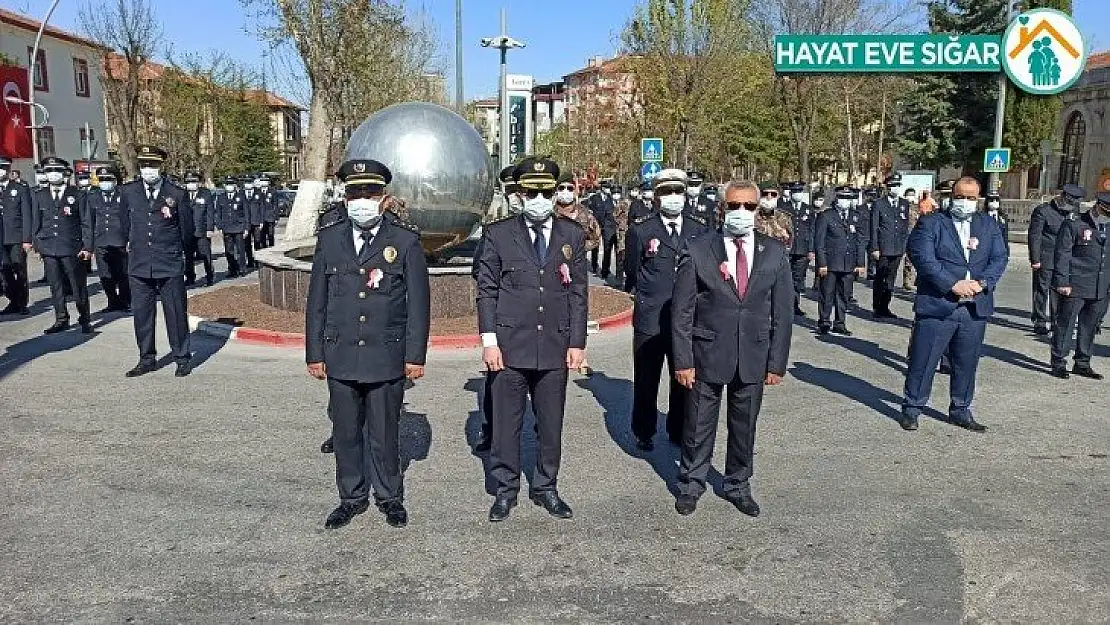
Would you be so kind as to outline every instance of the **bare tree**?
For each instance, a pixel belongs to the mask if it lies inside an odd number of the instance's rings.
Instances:
[[[150,0],[114,0],[104,3],[86,3],[79,9],[79,24],[85,36],[107,48],[100,59],[102,65],[101,80],[110,128],[116,139],[119,160],[130,175],[137,172],[135,145],[141,141],[146,114],[143,98],[144,82],[148,77],[143,75],[144,65],[155,53],[161,39],[161,29]]]

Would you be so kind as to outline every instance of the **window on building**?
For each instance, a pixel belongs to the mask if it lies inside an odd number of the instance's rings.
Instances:
[[[39,158],[56,155],[54,128],[51,126],[44,126],[36,130],[36,136]]]
[[[295,111],[286,111],[284,115],[285,139],[288,142],[295,142],[300,140],[300,134],[299,113]]]
[[[48,70],[46,62],[46,56],[44,48],[39,48],[36,55],[34,77],[33,75],[34,88],[36,91],[49,92],[49,87]],[[27,59],[28,57],[28,67],[30,67],[32,58],[33,47],[28,46]]]
[[[74,58],[73,64],[75,91],[76,96],[85,98],[90,97],[90,93],[89,70],[88,61],[84,59]]]
[[[1063,152],[1060,164],[1059,175],[1057,182],[1057,189],[1069,184],[1080,184],[1081,167],[1085,143],[1086,127],[1082,114],[1076,111],[1068,118],[1063,139]]]
[[[88,153],[91,154],[95,151],[96,146],[95,144],[96,138],[94,129],[90,127],[87,132],[85,128],[79,128],[79,136],[82,153],[85,153],[87,144]]]

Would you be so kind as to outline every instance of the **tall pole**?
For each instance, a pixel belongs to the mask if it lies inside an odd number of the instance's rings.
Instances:
[[[465,109],[464,96],[463,69],[463,30],[462,21],[463,17],[462,0],[456,0],[456,6],[455,25],[456,29],[455,88],[455,103],[458,114],[462,115]]]
[[[503,169],[511,164],[511,160],[509,147],[510,137],[509,102],[507,80],[507,47],[503,45],[500,49],[500,80],[499,84],[500,92],[500,167]],[[500,12],[501,30],[501,38],[507,37],[507,18],[506,11],[503,7]]]
[[[1000,71],[997,78],[997,88],[998,94],[996,104],[996,114],[993,143],[993,148],[1002,148],[1004,129],[1004,119],[1006,107],[1007,83],[1006,72]],[[1016,18],[1015,3],[1007,2],[1005,13],[1007,26]],[[1000,191],[1000,177],[998,173],[991,173],[988,186],[989,191]]]
[[[28,99],[32,121],[31,125],[32,137],[32,157],[35,164],[39,162],[37,134],[39,126],[33,121],[36,113],[35,98],[35,78],[37,66],[38,53],[45,28],[60,0],[53,0],[45,16],[40,24],[31,53],[28,74],[29,93]]]

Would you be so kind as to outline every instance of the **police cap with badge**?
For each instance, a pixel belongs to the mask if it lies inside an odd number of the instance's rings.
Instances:
[[[203,179],[199,171],[191,170],[184,173],[184,182],[188,183],[193,182],[199,183]]]
[[[115,167],[102,166],[95,170],[96,177],[98,181],[110,180],[114,181],[118,181],[119,177],[119,172]]]
[[[560,172],[560,168],[552,159],[541,157],[529,157],[522,161],[518,167],[518,175],[517,180],[521,190],[525,192],[532,191],[554,191]]]
[[[1068,184],[1063,186],[1062,193],[1066,198],[1073,200],[1077,202],[1081,200],[1086,196],[1086,192],[1084,188],[1076,184]]]
[[[344,162],[336,173],[337,177],[344,185],[345,190],[350,191],[358,190],[365,191],[380,191],[392,181],[392,174],[388,167],[378,161],[371,159],[355,159]]]
[[[689,182],[688,175],[683,171],[679,169],[664,169],[655,176],[652,182],[656,195],[660,195],[660,191],[671,191],[681,193],[686,189]]]
[[[835,189],[835,195],[837,199],[858,199],[859,192],[856,188],[849,186],[837,186]]]
[[[889,189],[894,188],[900,188],[902,185],[902,178],[900,174],[895,173],[885,178],[884,182],[884,186]]]
[[[696,187],[703,185],[705,178],[703,173],[695,170],[686,171],[687,186]]]
[[[140,165],[146,164],[160,167],[167,158],[167,151],[157,146],[147,145],[141,145],[136,147],[136,158]]]
[[[55,156],[49,156],[41,160],[41,167],[44,172],[53,171],[60,171],[65,172],[69,170],[70,166],[68,161]]]
[[[515,191],[517,186],[516,181],[517,171],[518,167],[515,165],[511,165],[502,169],[499,175],[499,179],[505,192],[511,193]]]

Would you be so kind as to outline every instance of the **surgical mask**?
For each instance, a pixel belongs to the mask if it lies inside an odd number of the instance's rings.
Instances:
[[[771,212],[776,208],[777,204],[777,198],[773,197],[761,197],[759,201],[759,208],[761,212],[767,213]]]
[[[545,221],[553,214],[554,206],[552,199],[538,195],[533,198],[529,198],[524,201],[523,213],[528,220],[536,223]]]
[[[682,212],[685,202],[683,197],[678,194],[671,194],[660,197],[660,209],[662,213],[668,216],[677,216]]]
[[[0,182],[3,182],[3,179],[7,177],[8,172],[6,169],[0,168]]]
[[[113,191],[116,185],[115,181],[109,180],[100,180],[99,183],[99,187],[101,191],[105,192],[109,192]]]
[[[654,198],[654,194],[652,190],[648,190],[643,192],[643,198],[647,200],[651,200]]]
[[[50,171],[45,174],[46,180],[49,184],[54,185],[61,185],[64,180],[64,174],[59,171]]]
[[[199,184],[194,182],[190,182],[185,184],[188,191],[193,192],[197,191],[199,187]]]
[[[724,228],[725,232],[734,237],[741,237],[749,235],[754,229],[756,220],[754,212],[743,209],[738,209],[726,212],[724,219]]]
[[[689,186],[686,191],[687,195],[691,197],[698,197],[701,192],[701,186]]]
[[[851,199],[839,198],[836,201],[836,205],[839,210],[844,211],[849,210],[852,206],[853,203]]]
[[[716,197],[717,197],[716,191],[712,190],[708,190],[710,191],[706,191],[705,196],[709,201],[716,201]]]
[[[801,203],[804,201],[804,197],[803,193],[799,192],[797,193],[792,193],[791,196],[792,201],[796,203]]]
[[[238,188],[234,185],[225,185],[225,191],[229,194],[234,194],[237,189]]]
[[[987,208],[992,211],[997,211],[999,207],[999,202],[995,201],[989,201],[991,202],[987,202]]]
[[[80,179],[77,181],[78,187],[82,188],[86,188],[90,186],[91,184],[90,180],[84,179]]]
[[[267,189],[270,185],[271,184],[267,181],[262,181],[257,184],[263,189]]]
[[[816,199],[818,200],[814,200],[813,204],[816,208],[820,209],[823,208],[824,204],[825,203],[823,199]]]
[[[512,193],[507,196],[507,205],[510,213],[515,215],[523,212],[524,208],[522,197],[516,193]]]
[[[630,196],[634,199],[636,199],[640,197],[640,191],[638,190],[634,190],[630,191]]]
[[[622,194],[618,192],[613,192],[612,196],[614,200],[619,200],[622,198]]]
[[[142,167],[140,170],[140,176],[145,183],[149,185],[153,185],[160,181],[161,177],[160,171],[158,168],[148,167]]]
[[[362,228],[371,227],[381,219],[380,200],[376,199],[360,198],[346,201],[348,215],[355,224]]]
[[[35,177],[36,183],[40,186],[44,184],[49,180],[45,174],[36,174]]]
[[[954,220],[964,221],[970,218],[976,212],[977,204],[976,200],[966,199],[952,200],[949,211]]]
[[[917,196],[913,194],[910,194],[905,196],[905,198],[908,202],[912,203],[916,203],[917,201]]]
[[[898,191],[898,187],[892,187],[888,189],[888,195],[892,198],[897,198],[899,193]]]
[[[555,200],[558,204],[563,205],[568,205],[574,203],[574,195],[573,191],[567,190],[563,190],[561,191],[557,191],[555,195]]]

